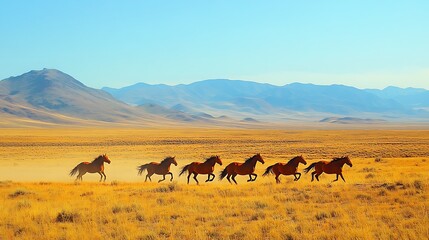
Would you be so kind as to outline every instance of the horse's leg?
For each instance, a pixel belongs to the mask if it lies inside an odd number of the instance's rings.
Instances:
[[[188,172],[187,180],[187,184],[189,184],[191,173],[192,172]]]
[[[298,173],[298,172],[294,174],[295,180],[293,181],[298,181],[300,179],[301,175],[301,173]]]
[[[238,174],[233,174],[232,176],[232,180],[233,180],[236,185],[237,183],[235,179],[235,178],[237,175]]]
[[[314,180],[314,176],[316,173],[316,171],[313,171],[312,173],[312,177],[311,182],[315,181]]]
[[[230,184],[231,183],[232,184],[230,179],[231,175],[229,174],[228,173],[227,177],[226,177]]]
[[[341,172],[340,174],[339,174],[341,178],[342,178],[344,182],[346,182]]]
[[[101,172],[98,172],[100,176],[100,178],[99,182],[101,182],[103,178],[103,176]]]
[[[246,181],[248,182],[252,181],[252,176],[253,175],[249,174],[249,179]]]
[[[79,180],[80,180],[80,174],[78,174],[75,180],[75,182]]]
[[[159,180],[158,183],[159,183],[165,180],[165,173],[163,176],[163,179]]]
[[[145,181],[146,183],[147,179],[151,180],[149,181],[152,182],[151,177],[153,175],[148,173],[146,176]]]
[[[171,175],[170,181],[174,180],[173,179],[173,174],[170,172],[166,173]]]
[[[318,182],[319,180],[319,176],[323,173],[317,173],[315,176],[317,180]]]
[[[86,172],[81,171],[83,172],[79,171],[79,173],[77,177],[78,180],[79,178],[82,183],[83,179],[82,177]]]
[[[206,181],[204,182],[208,182],[211,181],[210,176],[211,178],[211,173],[209,173]]]
[[[104,176],[104,182],[106,181],[106,177],[107,179],[105,172],[104,174],[104,170],[102,173]]]
[[[209,176],[211,175],[212,177],[210,181],[213,181],[215,179],[215,175],[212,173],[210,173]]]
[[[251,180],[254,181],[255,181],[258,175],[254,173],[250,174],[255,177]]]
[[[279,178],[280,174],[276,174],[275,179],[276,179],[276,183],[279,184],[280,182]]]
[[[199,183],[197,179],[197,177],[198,173],[194,173],[194,178],[193,176],[194,180],[198,183],[196,184],[199,185]]]

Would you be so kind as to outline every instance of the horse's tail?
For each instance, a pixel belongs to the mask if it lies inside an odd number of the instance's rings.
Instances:
[[[69,175],[72,176],[76,174],[78,172],[79,168],[79,166],[82,164],[78,164],[77,166],[70,171]]]
[[[270,174],[271,173],[273,173],[272,170],[275,165],[271,165],[273,166],[270,166],[267,168],[266,169],[262,176],[266,176]]]
[[[227,176],[228,172],[227,173],[227,168],[226,166],[224,170],[220,172],[220,177],[219,175],[220,179],[221,180]]]
[[[183,167],[180,173],[179,172],[179,177],[185,173],[188,169],[192,163],[190,164],[189,164]]]
[[[313,168],[314,168],[317,163],[316,161],[315,163],[313,163],[308,167],[303,170],[306,174],[307,173]]]
[[[141,175],[144,171],[145,170],[149,167],[150,164],[145,164],[143,165],[137,167],[138,173],[138,175]]]

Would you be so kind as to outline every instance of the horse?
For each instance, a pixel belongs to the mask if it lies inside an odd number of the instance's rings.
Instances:
[[[312,172],[312,180],[313,182],[315,176],[318,182],[319,180],[319,176],[324,172],[328,174],[336,174],[336,179],[332,182],[338,181],[338,176],[340,176],[345,183],[345,180],[342,174],[342,168],[344,164],[346,164],[352,168],[352,164],[348,156],[342,156],[344,157],[335,158],[331,161],[330,162],[326,161],[321,161],[313,163],[308,167],[304,169],[304,172],[307,173],[313,168],[316,170]]]
[[[170,171],[170,165],[173,164],[177,167],[177,161],[176,163],[175,157],[166,157],[164,160],[159,163],[155,162],[148,163],[137,167],[138,173],[138,175],[142,175],[142,173],[146,170],[148,172],[145,179],[145,183],[146,182],[148,178],[152,182],[151,178],[152,174],[163,175],[163,179],[159,180],[158,183],[164,181],[165,179],[165,175],[170,174],[171,176],[170,182],[171,181],[173,180],[173,175]]]
[[[186,171],[188,171],[187,182],[189,184],[191,174],[195,175],[193,177],[195,181],[199,184],[198,180],[196,178],[198,174],[208,174],[208,178],[205,182],[213,181],[215,177],[213,173],[214,169],[214,165],[217,163],[222,166],[222,162],[219,156],[215,155],[217,156],[212,156],[205,161],[204,163],[198,162],[193,162],[183,167],[179,175],[179,176],[183,175]],[[209,178],[212,177],[211,179]]]
[[[108,163],[110,165],[111,161],[106,154],[102,154],[104,155],[100,155],[91,162],[92,163],[86,162],[82,162],[70,171],[70,176],[74,176],[78,171],[79,173],[77,176],[75,181],[79,180],[79,178],[82,182],[82,176],[86,173],[99,173],[101,177],[100,182],[102,181],[104,175],[104,181],[106,181],[106,176],[104,172],[104,162]]]
[[[233,162],[228,165],[221,173],[220,171],[220,180],[221,180],[226,176],[227,176],[227,180],[232,184],[230,180],[231,176],[235,184],[237,184],[235,177],[238,175],[249,175],[249,180],[246,182],[255,181],[258,175],[254,173],[256,164],[259,160],[263,165],[265,163],[263,159],[259,153],[248,159],[243,163]],[[252,176],[254,176],[253,180]]]
[[[301,177],[301,173],[297,172],[298,167],[299,163],[301,163],[305,165],[307,164],[305,160],[302,156],[297,156],[293,158],[286,163],[285,164],[281,163],[277,163],[273,165],[268,167],[262,176],[266,176],[270,174],[275,174],[276,183],[280,183],[279,177],[281,174],[286,175],[294,175],[294,181],[298,181]]]

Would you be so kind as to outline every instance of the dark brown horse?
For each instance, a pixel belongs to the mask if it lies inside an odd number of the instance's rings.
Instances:
[[[149,177],[150,182],[151,180],[152,182],[151,178],[152,174],[163,175],[163,179],[162,179],[157,182],[161,182],[165,180],[165,175],[170,174],[171,176],[170,182],[171,181],[173,180],[173,175],[170,171],[170,165],[173,164],[177,167],[177,161],[176,163],[175,157],[166,157],[164,160],[159,163],[155,162],[153,162],[139,166],[137,169],[138,169],[138,174],[141,175],[146,169],[148,173],[146,174],[145,183]]]
[[[249,180],[247,180],[248,182],[253,181],[255,181],[258,175],[254,173],[256,164],[258,161],[264,164],[264,161],[259,153],[248,159],[243,163],[233,162],[228,165],[220,174],[220,180],[221,180],[226,176],[227,176],[227,180],[231,183],[230,179],[231,177],[235,184],[237,184],[235,177],[238,175],[249,175]],[[251,177],[254,176],[254,178]]]
[[[281,163],[277,163],[273,165],[268,167],[262,176],[266,176],[271,173],[275,174],[276,183],[280,183],[279,177],[281,174],[286,175],[294,175],[294,181],[298,181],[301,177],[301,173],[297,172],[298,167],[299,163],[301,163],[305,165],[307,164],[303,157],[302,156],[297,156],[293,158],[285,164]]]
[[[106,154],[103,154],[94,159],[91,163],[89,162],[82,162],[75,167],[75,168],[70,171],[70,176],[74,176],[78,171],[79,173],[77,176],[75,181],[79,180],[79,178],[82,182],[82,176],[86,173],[99,173],[101,177],[100,182],[102,181],[104,175],[104,181],[106,180],[106,176],[104,172],[104,162],[108,163],[110,165],[111,161]]]
[[[195,181],[199,184],[198,180],[196,178],[198,174],[208,174],[208,178],[205,182],[213,181],[215,177],[213,173],[214,169],[214,165],[217,163],[222,166],[222,162],[219,156],[215,155],[217,156],[212,156],[205,161],[204,163],[198,162],[193,162],[183,167],[179,175],[180,176],[186,172],[187,171],[188,171],[187,182],[189,184],[191,174],[195,175],[193,177]]]
[[[326,161],[321,161],[313,163],[308,167],[304,169],[304,172],[307,173],[313,168],[316,170],[312,172],[312,180],[313,182],[315,176],[318,182],[319,180],[319,176],[324,172],[328,174],[336,174],[336,179],[333,181],[338,181],[338,176],[340,176],[343,180],[345,183],[345,180],[342,174],[342,168],[344,164],[346,164],[352,168],[352,164],[348,156],[342,156],[344,157],[335,158],[331,161],[330,162]]]

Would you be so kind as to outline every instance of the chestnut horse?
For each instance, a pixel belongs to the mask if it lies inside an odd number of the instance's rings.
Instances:
[[[345,180],[342,174],[342,168],[344,164],[346,164],[352,168],[352,164],[348,156],[344,156],[339,158],[335,158],[331,161],[330,162],[326,161],[321,161],[313,163],[308,167],[304,169],[304,172],[307,173],[313,168],[316,170],[312,172],[312,180],[313,182],[315,176],[318,182],[319,180],[319,176],[324,172],[328,174],[336,174],[336,178],[333,182],[338,181],[338,176],[340,176],[343,180],[345,183]]]
[[[268,167],[262,176],[266,176],[271,173],[275,174],[276,183],[280,183],[279,177],[281,174],[286,175],[294,175],[294,181],[298,181],[301,177],[301,173],[297,172],[298,167],[299,163],[301,163],[305,165],[307,164],[305,160],[302,156],[297,156],[293,158],[285,164],[281,163],[277,163],[273,165]]]
[[[260,154],[259,153],[248,159],[243,163],[233,162],[228,165],[220,174],[220,180],[221,180],[226,176],[227,176],[227,180],[231,183],[230,179],[231,177],[235,184],[237,184],[235,177],[238,175],[249,175],[249,180],[247,180],[248,182],[253,181],[255,181],[258,175],[254,173],[256,164],[259,160],[263,165],[265,163]],[[253,180],[252,176],[254,176]]]
[[[165,175],[170,174],[171,176],[170,182],[171,181],[173,180],[173,175],[170,171],[170,165],[173,164],[177,167],[177,161],[176,163],[175,157],[166,157],[164,160],[159,163],[155,162],[153,162],[139,166],[137,169],[138,169],[138,175],[141,175],[146,169],[148,173],[146,174],[145,183],[149,177],[150,182],[151,180],[152,182],[151,178],[152,174],[163,175],[163,179],[159,180],[158,183],[164,181],[165,179]]]
[[[79,172],[78,176],[77,176],[75,181],[79,180],[79,178],[82,182],[82,176],[86,173],[99,173],[101,177],[100,182],[102,181],[104,175],[104,181],[106,180],[106,176],[104,172],[104,162],[108,163],[110,165],[111,161],[106,154],[103,154],[94,159],[91,163],[87,162],[82,162],[75,167],[75,168],[70,171],[70,176],[72,176]]]
[[[212,156],[205,161],[204,163],[198,162],[193,162],[183,167],[179,175],[180,176],[186,172],[187,171],[188,171],[187,182],[189,184],[191,174],[195,175],[193,177],[195,181],[199,184],[198,180],[196,178],[198,174],[208,174],[208,178],[205,182],[213,181],[215,177],[213,173],[214,169],[214,165],[217,163],[222,166],[222,162],[219,156],[215,155],[217,156]],[[209,178],[212,177],[211,179]]]

